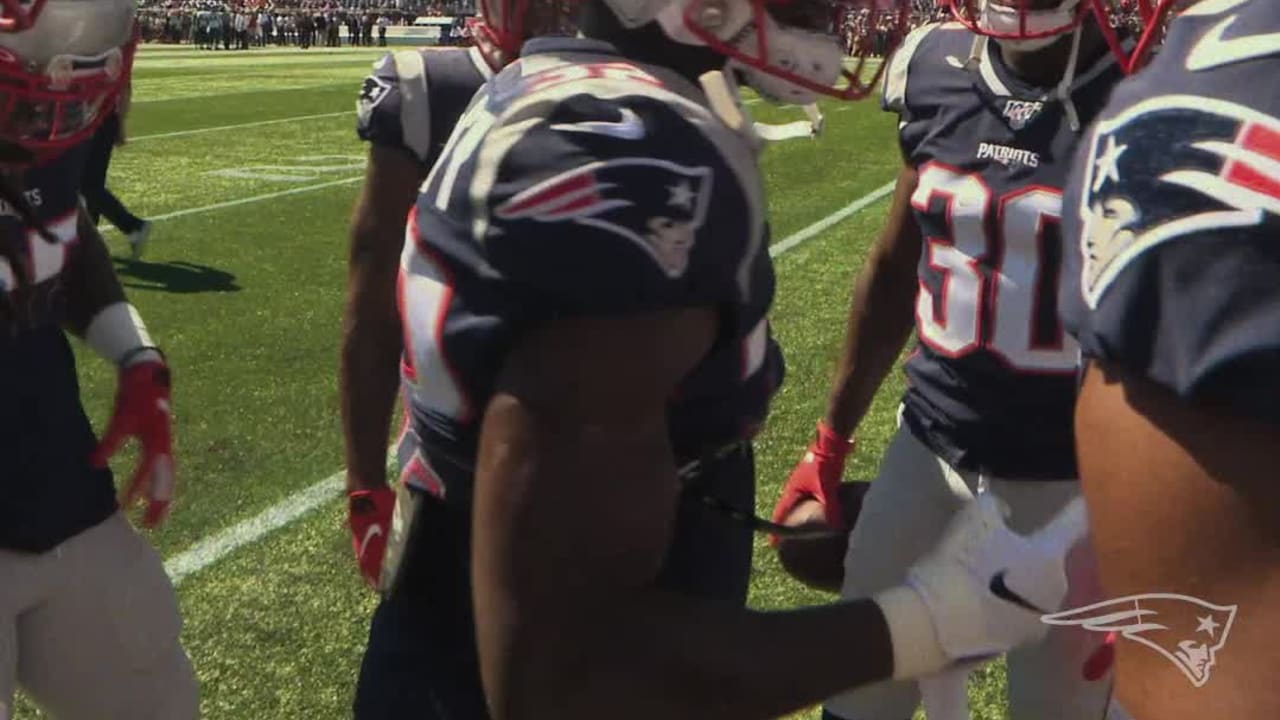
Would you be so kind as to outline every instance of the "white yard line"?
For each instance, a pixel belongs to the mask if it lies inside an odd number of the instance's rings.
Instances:
[[[257,127],[341,116],[354,114],[354,110],[300,116],[253,122],[193,129],[136,136],[129,138],[129,142],[137,142],[149,140],[171,138],[252,127]]]
[[[891,182],[886,184],[822,219],[796,232],[779,242],[770,246],[770,256],[775,258],[789,251],[795,247],[841,222],[892,193],[895,187],[895,183]]]
[[[244,205],[293,195],[302,194],[323,189],[356,183],[362,181],[362,177],[348,178],[294,188],[192,208],[146,217],[151,221],[161,221]],[[97,226],[100,233],[115,229],[108,224]]]
[[[273,531],[291,523],[309,513],[339,494],[344,486],[344,472],[338,472],[286,498],[258,515],[197,542],[191,547],[166,561],[165,568],[174,583],[178,585],[185,577],[210,565],[245,545],[254,542]]]
[[[293,523],[330,500],[338,497],[344,486],[345,469],[294,493],[256,515],[203,539],[165,562],[166,570],[175,584],[195,573],[214,564],[243,546],[254,543],[273,531]],[[824,231],[832,227],[890,194],[895,186],[889,183],[856,200],[843,208],[785,238],[769,248],[771,257],[777,258]],[[359,180],[357,178],[274,194],[278,196]],[[218,206],[172,213],[170,217],[201,212]],[[255,201],[265,196],[220,204],[226,206]],[[388,465],[394,461],[389,456]]]

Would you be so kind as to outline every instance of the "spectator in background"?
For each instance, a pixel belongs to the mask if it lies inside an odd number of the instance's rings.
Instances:
[[[92,222],[97,225],[103,216],[127,237],[131,250],[131,258],[136,261],[143,255],[151,232],[151,222],[137,217],[106,187],[109,166],[114,148],[127,142],[126,120],[131,102],[131,86],[125,86],[115,109],[97,130],[90,141],[89,152],[82,171],[81,190]]]

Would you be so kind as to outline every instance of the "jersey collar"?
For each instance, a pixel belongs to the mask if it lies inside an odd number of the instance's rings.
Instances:
[[[494,71],[484,56],[478,45],[472,45],[468,50],[468,55],[471,60],[474,67],[481,77],[487,80],[493,77]]]
[[[1055,88],[1034,86],[1019,79],[1007,66],[998,52],[992,52],[992,39],[982,38],[977,71],[980,81],[986,90],[998,97],[1046,101],[1054,99]],[[1096,80],[1110,69],[1117,67],[1117,63],[1113,53],[1105,51],[1090,67],[1077,75],[1071,86],[1071,93],[1075,92]]]
[[[520,57],[527,57],[535,54],[572,52],[597,54],[620,55],[616,47],[608,42],[595,39],[580,37],[566,37],[555,36],[534,38],[527,41],[522,47]]]

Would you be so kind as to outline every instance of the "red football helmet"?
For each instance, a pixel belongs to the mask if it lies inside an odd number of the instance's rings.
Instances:
[[[1065,34],[1073,32],[1092,14],[1109,47],[1119,60],[1126,72],[1135,72],[1149,58],[1150,52],[1163,34],[1163,19],[1177,0],[947,0],[956,19],[975,33],[987,36],[1016,49],[1030,51],[1047,46]]]
[[[1072,32],[1079,27],[1094,5],[1093,0],[948,0],[955,18],[975,33],[993,38],[1006,45],[1022,50],[1031,51],[1051,44],[1063,35]]]
[[[1154,49],[1163,39],[1168,20],[1176,5],[1185,4],[1185,0],[1092,0],[1104,36],[1126,73],[1137,72],[1150,58]]]
[[[44,5],[46,0],[31,0],[27,2],[20,0],[0,0],[0,32],[15,32],[27,29],[34,25]]]
[[[130,76],[137,42],[134,0],[43,0],[24,6],[23,20],[10,12],[11,0],[0,0],[5,3],[5,19],[16,27],[0,35],[0,144],[19,147],[39,163],[87,139],[114,108]],[[17,28],[22,22],[29,23],[25,28]]]
[[[888,57],[909,28],[911,0],[604,0],[624,28],[636,28],[656,21],[669,39],[676,42],[713,48],[759,92],[771,99],[800,104],[811,102],[820,94],[843,99],[859,99],[872,93],[886,63],[867,61],[874,56]],[[510,54],[530,25],[524,16],[536,14],[539,22],[546,23],[546,7],[557,7],[563,0],[479,0],[489,43]],[[855,57],[851,67],[845,67],[845,50]]]

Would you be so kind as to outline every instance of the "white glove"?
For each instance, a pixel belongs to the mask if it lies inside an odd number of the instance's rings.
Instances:
[[[1060,608],[1068,590],[1064,562],[1071,547],[1084,538],[1088,524],[1083,499],[1077,498],[1046,526],[1026,538],[1015,533],[1003,522],[1007,512],[996,497],[985,494],[963,508],[951,522],[939,545],[910,568],[905,585],[887,590],[874,598],[885,616],[894,647],[894,679],[932,674],[954,664],[984,660],[1042,638],[1049,629],[1039,618]]]

